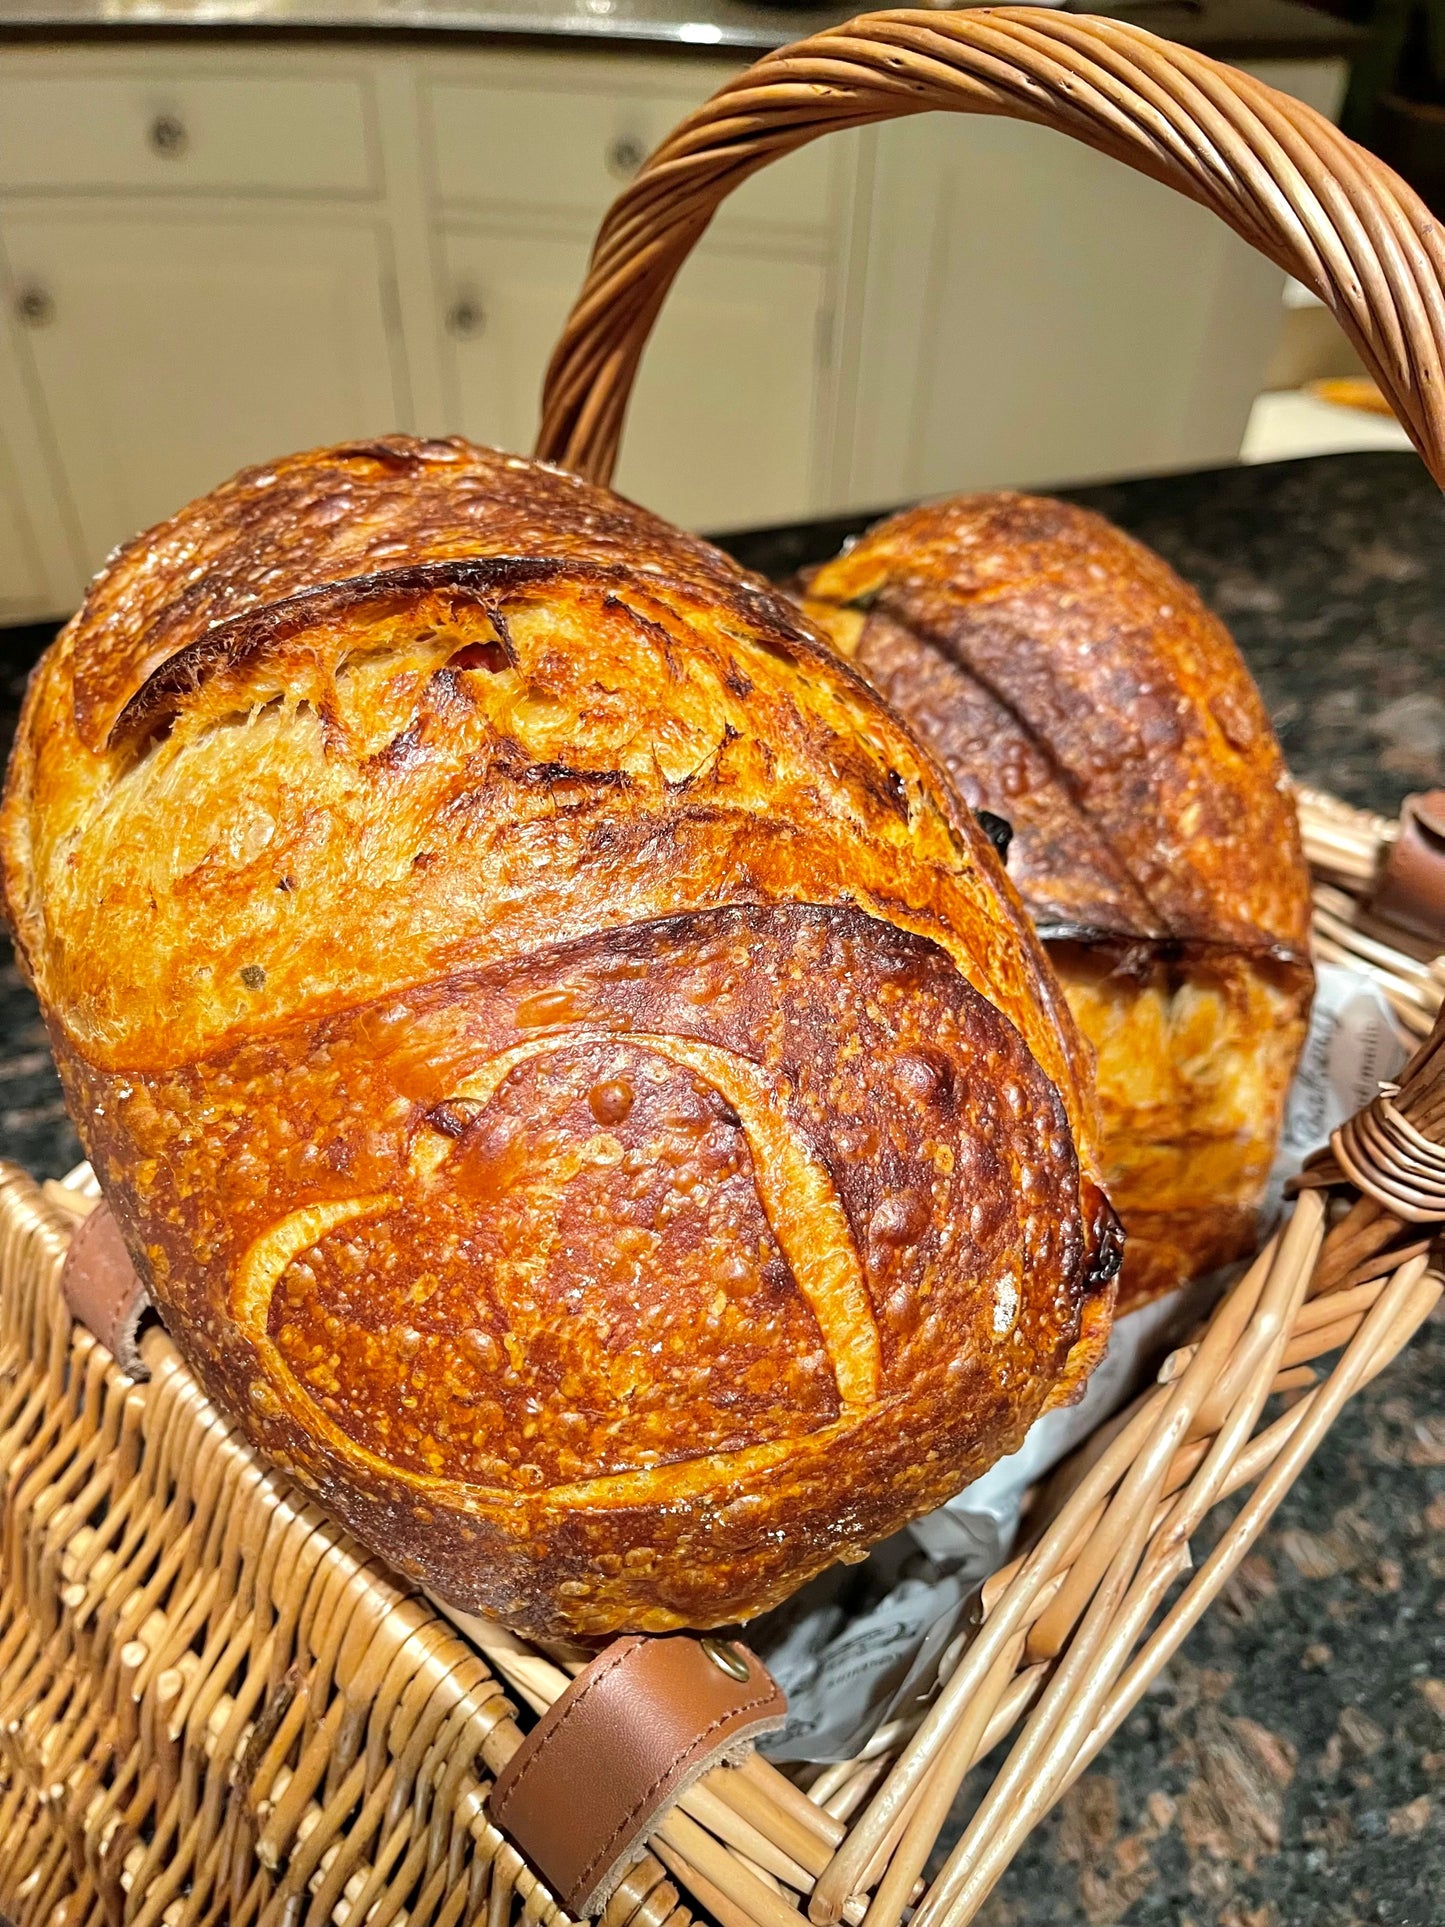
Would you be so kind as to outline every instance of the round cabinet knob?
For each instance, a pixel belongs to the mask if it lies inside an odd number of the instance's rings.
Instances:
[[[482,333],[485,323],[485,315],[479,302],[471,296],[463,295],[456,299],[447,314],[446,323],[449,332],[457,338],[474,338]]]
[[[637,135],[623,134],[614,140],[608,150],[607,165],[610,172],[618,179],[625,181],[633,179],[642,167],[647,151],[643,142]]]
[[[55,308],[53,298],[45,288],[33,284],[22,289],[17,296],[15,306],[17,317],[24,325],[34,328],[46,326],[54,320]]]
[[[185,152],[188,146],[189,136],[183,123],[174,114],[162,113],[156,116],[151,124],[148,135],[149,145],[156,154],[166,158],[177,158]]]

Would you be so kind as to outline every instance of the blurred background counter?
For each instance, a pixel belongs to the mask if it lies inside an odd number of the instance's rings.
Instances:
[[[0,623],[64,615],[107,550],[243,464],[306,445],[398,428],[465,434],[525,452],[532,444],[541,374],[605,206],[673,123],[754,54],[847,14],[700,0],[0,0]],[[618,485],[678,521],[712,529],[791,520],[978,484],[1056,484],[1210,464],[1302,446],[1339,446],[1341,411],[1326,411],[1323,444],[1311,421],[1251,416],[1291,327],[1281,273],[1176,194],[1034,127],[937,114],[822,141],[768,170],[734,195],[680,280],[645,364]],[[1135,7],[1124,16],[1238,62],[1327,112],[1338,110],[1357,29],[1286,0]],[[1364,441],[1399,441],[1393,422],[1358,417]]]

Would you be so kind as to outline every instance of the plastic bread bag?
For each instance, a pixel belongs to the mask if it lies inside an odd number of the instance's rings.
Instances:
[[[863,1565],[834,1568],[746,1631],[748,1639],[789,1695],[789,1718],[783,1729],[760,1743],[775,1762],[837,1762],[888,1745],[892,1723],[915,1719],[953,1663],[977,1617],[978,1584],[1011,1555],[1027,1491],[1148,1382],[1162,1357],[1195,1326],[1232,1272],[1195,1282],[1118,1319],[1106,1354],[1078,1404],[1046,1414],[1030,1429],[1023,1446],[943,1506],[875,1549]],[[1409,1054],[1381,990],[1362,972],[1322,963],[1306,1043],[1289,1098],[1266,1199],[1266,1223],[1278,1211],[1284,1185],[1339,1124],[1364,1105],[1398,1072]]]

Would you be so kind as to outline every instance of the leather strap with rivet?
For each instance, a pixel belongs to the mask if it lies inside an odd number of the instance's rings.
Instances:
[[[1401,807],[1398,832],[1386,854],[1368,906],[1373,914],[1437,945],[1445,944],[1445,789],[1407,796]]]
[[[711,1768],[742,1755],[761,1734],[780,1728],[786,1716],[786,1698],[756,1656],[737,1642],[683,1635],[618,1638],[593,1660],[544,1714],[498,1776],[490,1797],[491,1814],[571,1913],[583,1917],[597,1913],[645,1846],[648,1837],[682,1793]]]
[[[128,1375],[141,1381],[149,1376],[139,1349],[140,1326],[152,1309],[146,1289],[133,1264],[109,1207],[103,1201],[75,1228],[60,1275],[61,1291],[72,1317],[87,1327]]]

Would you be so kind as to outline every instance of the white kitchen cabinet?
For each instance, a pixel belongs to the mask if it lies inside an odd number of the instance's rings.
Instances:
[[[425,84],[433,195],[446,208],[483,204],[528,215],[569,216],[593,230],[613,197],[631,179],[648,153],[733,70],[716,64],[634,59],[541,59],[532,55],[494,54],[470,78],[436,77]],[[833,223],[853,141],[845,134],[811,143],[757,173],[726,199],[716,219],[715,228],[823,237]]]
[[[738,65],[716,58],[360,43],[308,47],[196,41],[0,46],[0,619],[65,612],[108,548],[244,464],[321,441],[405,428],[532,448],[544,364],[581,278],[598,217],[649,147]],[[1232,458],[1277,330],[1279,273],[1183,199],[1040,129],[967,116],[928,115],[814,142],[752,178],[725,204],[674,288],[643,362],[617,480],[622,489],[680,522],[709,529],[804,517],[981,484],[1039,484]],[[1341,70],[1314,62],[1265,76],[1327,107]]]
[[[728,70],[652,60],[554,60],[498,54],[474,78],[430,77],[425,84],[431,195],[443,211],[440,256],[444,390],[452,418],[468,435],[518,450],[532,447],[545,364],[583,278],[596,223],[643,158]],[[716,529],[801,514],[829,493],[829,436],[835,411],[831,382],[831,305],[843,258],[859,151],[855,135],[810,145],[755,176],[729,199],[678,278],[646,352],[629,417],[616,482],[620,489],[684,525]]]
[[[641,369],[618,470],[618,486],[685,526],[717,530],[792,519],[822,499],[821,444],[830,370],[831,323],[826,272],[818,262],[730,252],[716,246],[695,256],[684,268],[658,321]],[[686,398],[685,416],[672,398]]]
[[[33,498],[77,585],[113,545],[245,463],[321,441],[400,428],[463,432],[524,452],[533,446],[544,360],[580,283],[597,217],[652,144],[736,63],[478,50],[447,57],[351,47],[325,59],[273,47],[0,48],[0,299],[61,489],[59,505]],[[828,327],[852,232],[856,139],[809,149],[744,187],[688,267],[648,356],[618,484],[678,519],[709,527],[803,513],[829,493],[836,421]],[[18,536],[0,548],[0,609],[34,599]]]
[[[1284,274],[1207,212],[1173,191],[1047,129],[1003,120],[930,113],[879,129],[865,281],[850,309],[845,378],[857,397],[851,453],[839,482],[848,501],[879,502],[982,486],[1034,486],[1233,461],[1279,329]],[[1345,72],[1337,62],[1261,65],[1261,77],[1328,113],[1337,107]]]
[[[379,159],[369,92],[362,75],[332,75],[309,65],[290,72],[208,71],[162,56],[147,63],[131,59],[115,66],[86,57],[33,70],[19,63],[0,71],[0,183],[17,190],[154,191],[168,194],[243,193],[370,195],[378,190]]]
[[[386,242],[376,227],[219,203],[156,210],[141,206],[19,202],[0,209],[7,287],[66,479],[87,563],[93,567],[115,543],[161,518],[243,465],[328,440],[392,431],[407,419],[404,378],[388,314]]]
[[[68,611],[77,604],[83,579],[64,490],[56,487],[56,467],[17,342],[20,326],[0,300],[0,624],[40,621]]]
[[[689,261],[670,297],[646,354],[628,420],[617,488],[685,526],[719,528],[788,517],[816,496],[817,439],[826,371],[827,275],[819,263],[712,245]],[[545,364],[585,270],[588,241],[449,229],[444,242],[449,400],[455,422],[474,439],[516,450],[532,445]]]

